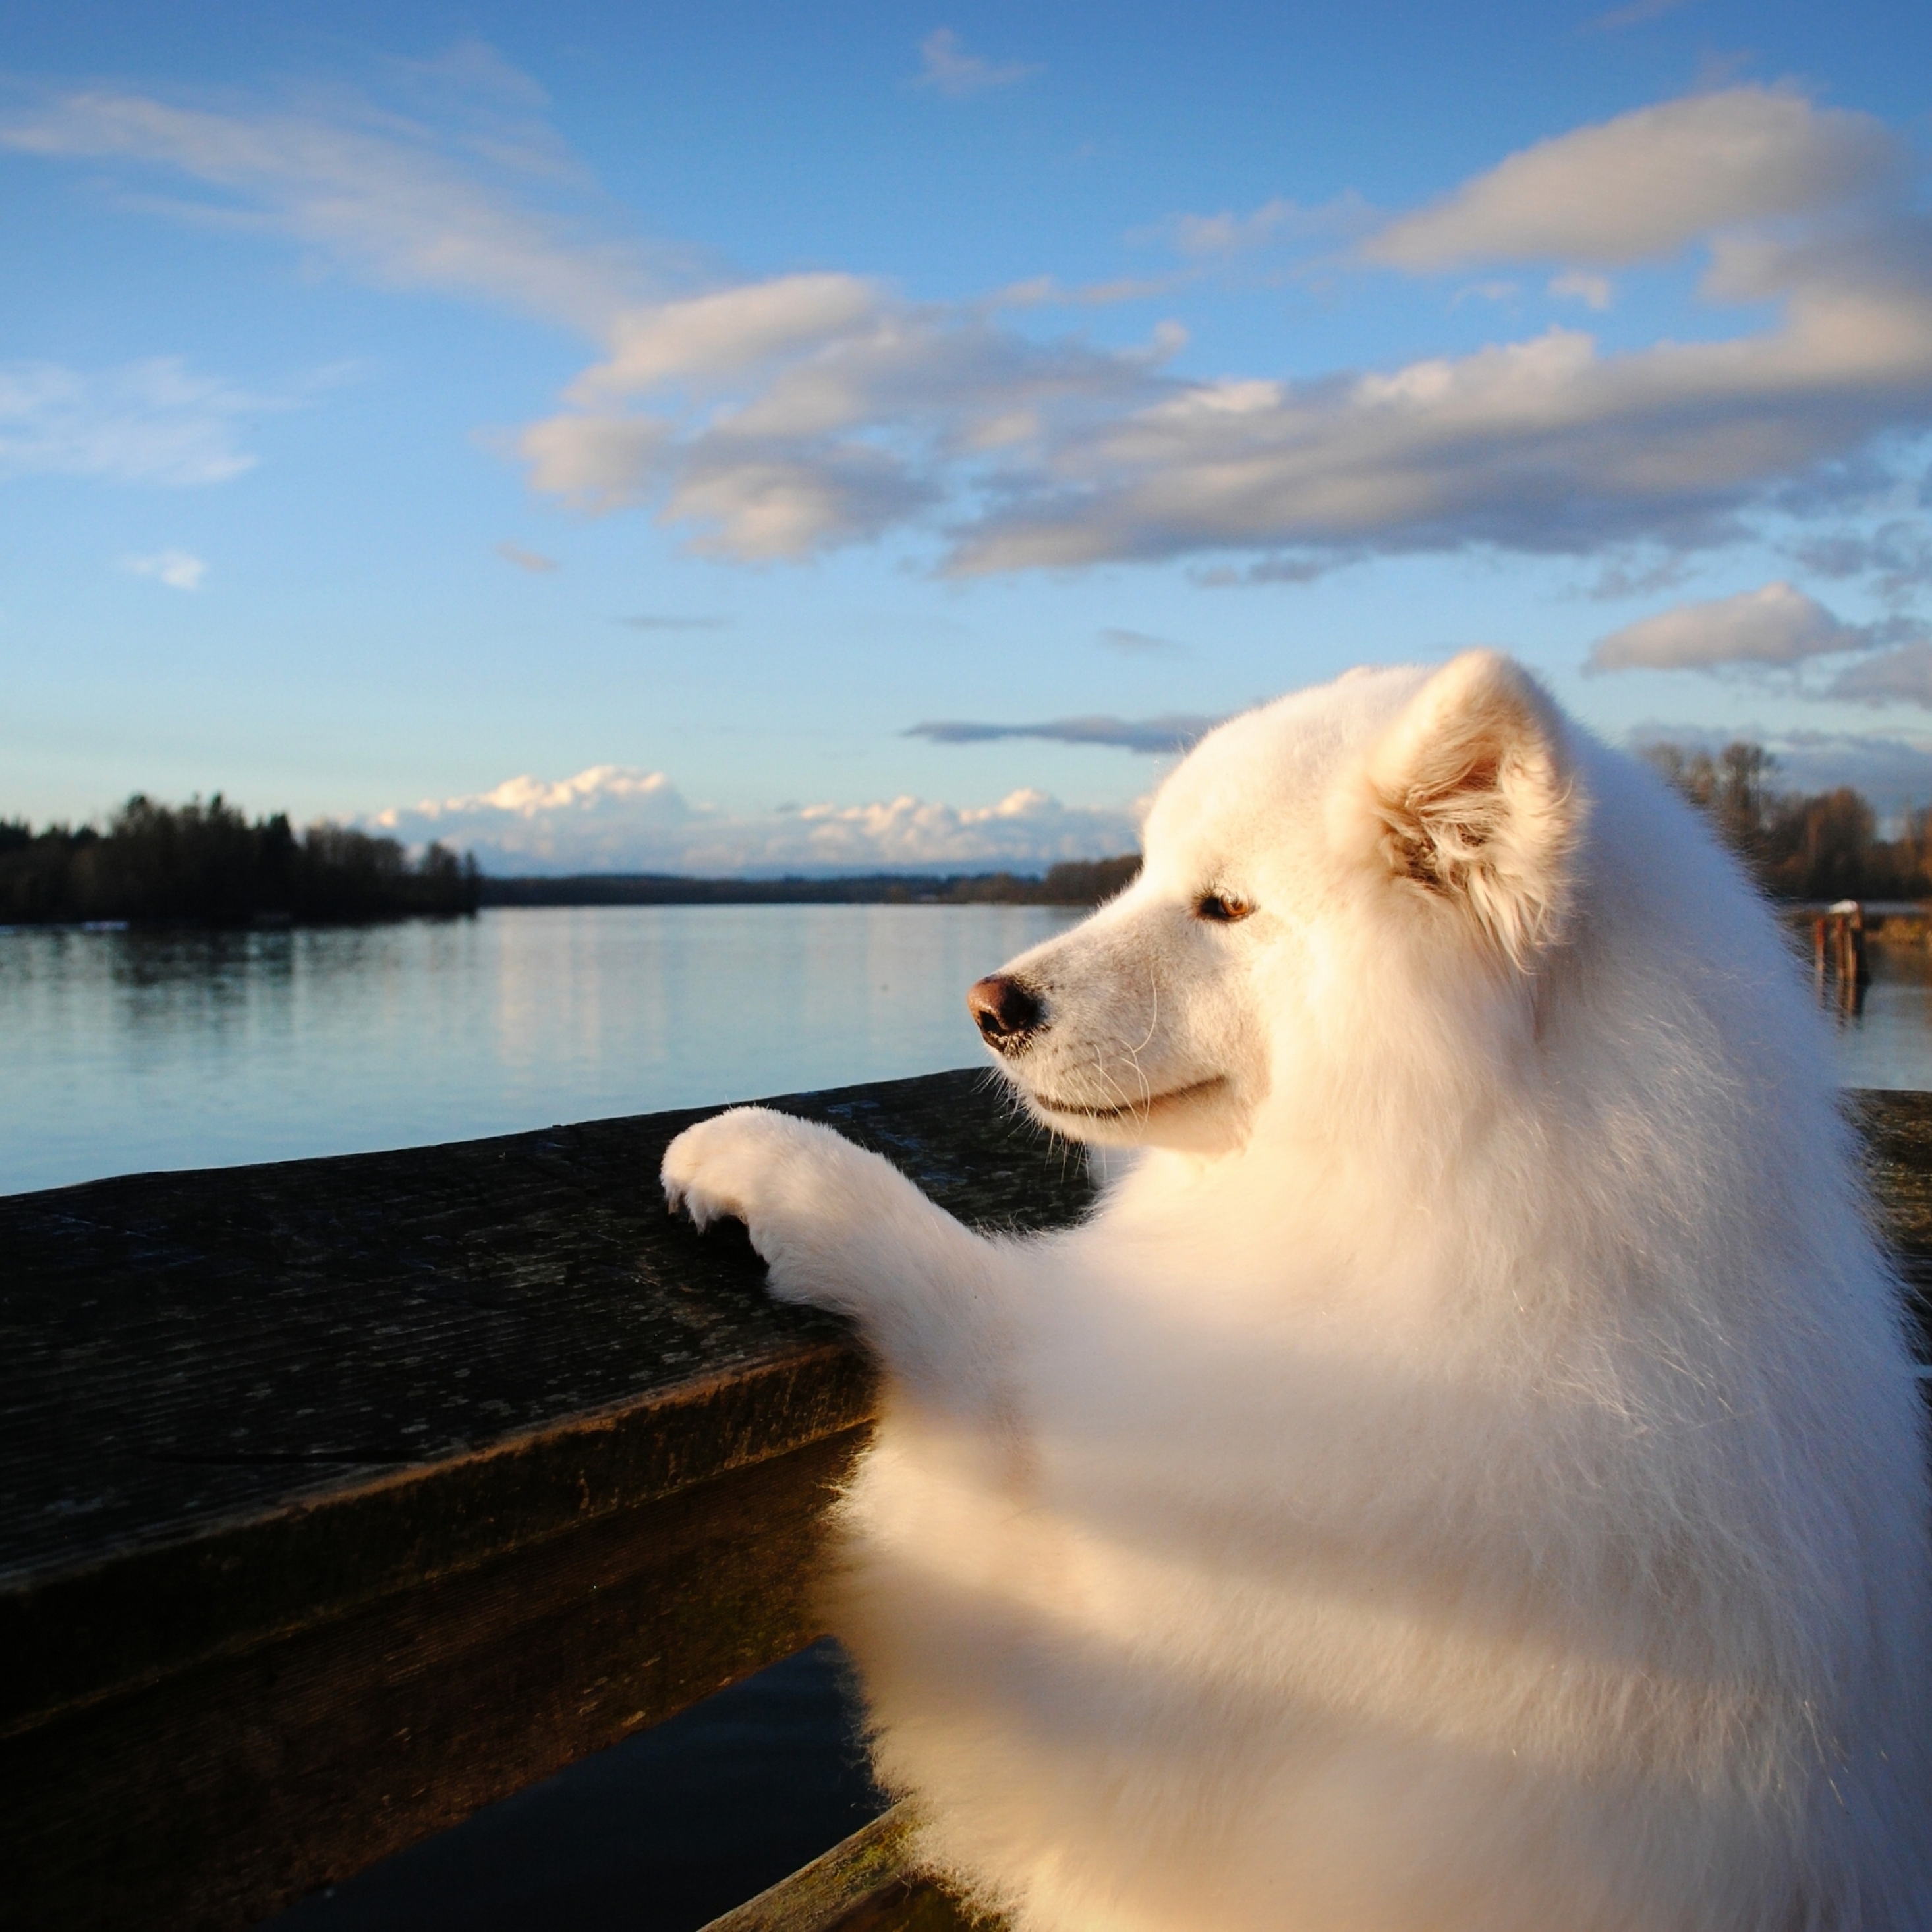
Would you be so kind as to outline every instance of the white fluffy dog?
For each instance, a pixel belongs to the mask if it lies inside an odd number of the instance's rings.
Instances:
[[[1382,1930],[1890,1932],[1932,1924],[1926,1492],[1918,1406],[1894,1282],[1867,1226],[1822,1029],[1764,906],[1660,783],[1575,730],[1508,659],[1475,652],[1438,671],[1361,671],[1232,720],[1204,740],[1165,784],[1146,824],[1144,870],[1120,898],[974,989],[975,1014],[1028,1108],[1061,1134],[1133,1148],[1084,1226],[1039,1239],[986,1239],[942,1214],[885,1161],[820,1126],[755,1108],[723,1113],[680,1136],[663,1166],[672,1204],[746,1220],[777,1295],[849,1314],[885,1370],[884,1420],[842,1508],[846,1557],[832,1618],[862,1674],[883,1782],[920,1800],[927,1860],[1030,1932]]]

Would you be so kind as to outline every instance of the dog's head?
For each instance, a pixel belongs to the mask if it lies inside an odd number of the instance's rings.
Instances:
[[[1314,1104],[1376,1054],[1441,1054],[1431,1013],[1492,1036],[1497,1019],[1528,1014],[1528,987],[1562,933],[1583,809],[1562,720],[1537,686],[1507,658],[1477,651],[1436,671],[1360,671],[1232,719],[1202,740],[1163,785],[1146,820],[1143,869],[1132,886],[1078,928],[1023,955],[974,988],[968,1000],[986,1042],[1037,1118],[1074,1138],[1114,1144],[1154,1144],[1220,1152],[1239,1144],[1264,1104]]]

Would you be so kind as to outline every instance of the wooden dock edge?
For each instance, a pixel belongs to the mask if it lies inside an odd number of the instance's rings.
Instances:
[[[997,1923],[970,1912],[934,1881],[918,1873],[910,1864],[910,1840],[914,1820],[910,1804],[902,1802],[805,1867],[743,1904],[709,1922],[700,1932],[997,1932]]]
[[[811,1598],[828,1506],[869,1432],[862,1426],[437,1578],[367,1606],[62,1713],[0,1744],[0,1786],[11,1792],[0,1838],[27,1856],[11,1858],[0,1923],[28,1927],[246,1928],[320,1886],[346,1877],[800,1649],[822,1634]]]

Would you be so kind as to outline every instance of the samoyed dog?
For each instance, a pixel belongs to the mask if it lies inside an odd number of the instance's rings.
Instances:
[[[1764,905],[1658,781],[1576,730],[1508,659],[1474,652],[1438,670],[1362,670],[1233,719],[1205,738],[1165,783],[1146,821],[1143,872],[1114,902],[974,987],[970,1004],[1003,1072],[1040,1122],[1110,1153],[1101,1204],[1082,1226],[1040,1238],[987,1238],[944,1215],[886,1162],[821,1126],[756,1108],[724,1112],[679,1136],[662,1169],[672,1205],[746,1221],[777,1296],[845,1312],[884,1366],[883,1419],[841,1508],[844,1554],[831,1613],[862,1674],[881,1780],[917,1801],[926,1862],[1027,1932],[1888,1931],[1932,1924],[1926,1481],[1918,1405],[1894,1282],[1868,1225],[1820,1024]]]

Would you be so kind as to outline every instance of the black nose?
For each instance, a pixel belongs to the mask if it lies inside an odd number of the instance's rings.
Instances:
[[[1040,998],[1020,980],[1003,974],[982,978],[970,988],[967,998],[969,1010],[986,1042],[1002,1052],[1014,1052],[1027,1036],[1040,1030],[1045,1022],[1045,1009]]]

